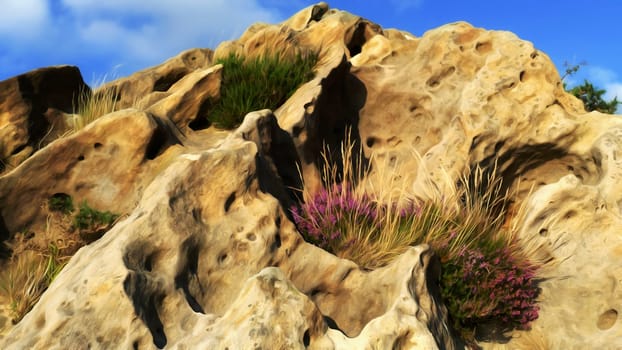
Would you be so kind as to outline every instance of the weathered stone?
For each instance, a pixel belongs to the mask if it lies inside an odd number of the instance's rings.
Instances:
[[[266,111],[247,117],[239,132],[231,134],[217,148],[182,154],[144,190],[142,199],[132,213],[98,241],[81,249],[72,259],[32,311],[6,337],[3,348],[35,347],[40,348],[71,346],[105,348],[147,348],[180,347],[240,348],[251,345],[274,348],[351,348],[353,343],[369,349],[376,344],[415,344],[454,346],[450,336],[443,332],[444,314],[438,300],[438,293],[430,283],[438,278],[439,265],[427,246],[414,248],[386,268],[370,272],[363,271],[351,262],[339,259],[303,241],[274,196],[267,192],[275,178],[258,153],[258,145],[244,139],[244,135],[258,135],[262,145],[270,144],[271,130],[251,130],[255,127],[271,126],[272,113]],[[355,339],[347,339],[339,332],[329,332],[324,317]],[[383,320],[364,326],[379,315]],[[394,324],[389,330],[379,325]]]
[[[0,172],[7,168],[12,169],[28,157],[35,151],[64,131],[64,120],[60,112],[71,113],[76,104],[79,93],[90,93],[90,89],[84,82],[78,68],[73,66],[58,66],[38,69],[0,82]]]
[[[71,195],[77,204],[85,200],[93,207],[118,213],[127,213],[132,209],[139,198],[143,188],[150,182],[154,175],[152,171],[163,158],[154,159],[166,151],[168,147],[179,143],[178,135],[164,121],[135,110],[124,110],[102,117],[76,134],[56,140],[25,161],[17,168],[0,179],[0,212],[2,216],[4,229],[14,233],[29,227],[43,224],[46,220],[46,213],[40,208],[54,193],[63,193]]]
[[[322,185],[319,168],[324,146],[337,150],[347,131],[373,167],[368,179],[378,186],[387,173],[408,185],[400,190],[424,199],[430,186],[441,192],[454,185],[466,169],[497,166],[505,188],[517,188],[517,234],[534,261],[541,262],[540,316],[529,331],[515,332],[508,344],[481,344],[487,348],[618,348],[622,325],[618,319],[622,306],[621,174],[622,118],[583,110],[580,101],[565,92],[558,73],[546,55],[511,33],[478,29],[466,23],[454,23],[429,31],[419,38],[399,30],[385,30],[367,20],[320,4],[304,9],[280,25],[256,24],[236,40],[224,43],[213,52],[216,58],[235,52],[253,55],[274,51],[312,50],[320,54],[315,78],[300,87],[274,114],[267,110],[249,113],[238,130],[226,131],[193,125],[209,100],[218,98],[220,66],[213,66],[210,51],[190,51],[148,71],[109,84],[118,89],[123,107],[140,100],[144,106],[108,115],[76,134],[47,145],[0,180],[0,238],[6,240],[26,226],[45,223],[46,213],[38,205],[53,193],[68,193],[99,208],[127,214],[104,237],[78,251],[31,312],[3,338],[1,348],[155,348],[243,348],[247,347],[332,349],[411,348],[458,348],[462,346],[446,327],[446,313],[436,290],[440,264],[427,246],[413,247],[386,266],[370,272],[304,242],[286,213],[302,184],[312,191]],[[20,103],[14,109],[29,114]]]
[[[168,91],[167,96],[152,105],[146,111],[157,116],[171,120],[179,127],[184,129],[190,125],[195,121],[200,121],[205,119],[206,109],[205,107],[209,104],[217,101],[220,96],[221,75],[222,65],[216,65],[216,66],[190,73],[171,86]],[[202,129],[210,125],[200,125]],[[200,128],[193,125],[195,129]]]
[[[105,84],[98,88],[98,93],[103,94],[107,94],[109,89],[113,90],[117,100],[117,108],[121,109],[133,107],[137,107],[143,109],[147,108],[158,99],[154,96],[164,97],[160,92],[166,92],[176,83],[188,74],[196,70],[207,68],[212,65],[212,51],[209,49],[197,49],[187,50],[157,66],[146,69],[133,74],[129,77],[121,78]]]

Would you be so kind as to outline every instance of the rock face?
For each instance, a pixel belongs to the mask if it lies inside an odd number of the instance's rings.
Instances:
[[[286,212],[303,183],[313,190],[320,187],[319,165],[324,144],[336,149],[348,128],[365,156],[371,158],[373,168],[406,180],[410,194],[425,197],[423,189],[431,183],[441,190],[467,169],[497,165],[505,188],[516,188],[526,213],[519,224],[519,238],[548,263],[541,273],[540,316],[529,331],[516,332],[508,344],[480,344],[490,348],[621,348],[622,324],[617,317],[622,308],[621,174],[622,118],[584,110],[579,101],[564,92],[558,72],[545,54],[508,32],[485,31],[460,22],[431,30],[420,38],[395,30],[386,30],[366,20],[320,3],[305,9],[280,25],[254,25],[238,40],[221,44],[215,51],[191,50],[161,66],[109,84],[128,108],[103,117],[76,134],[52,142],[0,178],[0,237],[8,243],[23,228],[44,226],[48,213],[37,205],[56,193],[65,193],[101,208],[125,214],[102,238],[78,251],[25,318],[7,331],[0,343],[2,348],[172,348],[451,349],[465,347],[447,328],[447,314],[437,291],[440,263],[426,245],[413,247],[387,266],[370,272],[304,242]],[[254,55],[276,47],[289,51],[299,47],[321,52],[315,78],[299,88],[287,102],[274,112],[266,110],[249,113],[240,127],[232,131],[215,130],[204,121],[211,99],[218,99],[222,67],[211,62],[232,52]],[[380,181],[380,171],[370,173],[370,181]],[[6,108],[17,116],[22,107]],[[12,118],[5,128],[18,128]],[[3,136],[2,142],[8,146],[13,139]]]
[[[80,92],[90,93],[90,89],[84,82],[78,68],[71,66],[60,66],[58,67],[43,68],[0,82],[0,171],[13,168],[37,149],[54,138],[63,128],[64,122],[61,113],[71,113]]]

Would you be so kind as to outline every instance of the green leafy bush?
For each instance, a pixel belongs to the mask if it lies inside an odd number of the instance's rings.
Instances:
[[[385,265],[412,245],[427,243],[439,255],[442,267],[440,280],[442,297],[449,311],[451,324],[469,344],[475,345],[475,331],[480,325],[494,323],[494,327],[502,332],[514,329],[526,329],[538,315],[537,298],[539,291],[536,281],[537,268],[520,248],[513,232],[504,225],[506,216],[503,208],[508,195],[500,191],[499,182],[493,178],[484,180],[482,171],[474,173],[475,185],[467,186],[468,181],[463,180],[463,185],[452,193],[425,200],[406,198],[404,194],[382,201],[383,195],[353,185],[352,176],[345,176],[341,184],[329,181],[327,186],[314,194],[305,193],[306,202],[292,207],[291,211],[295,224],[306,240],[339,256],[354,261],[362,267],[373,269]],[[381,187],[388,190],[396,184],[389,183]],[[343,159],[350,159],[351,155],[344,155]]]
[[[300,85],[313,77],[313,70],[318,58],[318,54],[308,53],[298,53],[292,59],[276,53],[251,58],[247,58],[233,54],[216,61],[223,65],[220,99],[213,105],[208,115],[208,120],[214,125],[220,128],[229,129],[237,127],[242,121],[245,115],[249,112],[264,109],[276,109],[290,97]]]

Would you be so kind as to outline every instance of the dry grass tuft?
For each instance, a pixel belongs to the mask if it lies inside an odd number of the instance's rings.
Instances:
[[[11,318],[13,324],[17,324],[32,308],[38,301],[41,296],[65,265],[69,257],[61,256],[59,249],[55,244],[50,243],[47,250],[42,252],[31,250],[26,250],[17,255],[14,255],[9,261],[5,262],[5,267],[0,273],[0,292],[5,300],[8,301]]]
[[[85,89],[79,92],[77,100],[77,105],[73,107],[75,114],[70,115],[67,120],[68,134],[72,134],[82,129],[95,120],[109,113],[116,111],[117,97],[115,89],[108,88],[104,90],[91,92],[91,89]]]
[[[354,154],[355,145],[347,138],[341,149],[340,157],[334,157],[328,150],[324,152],[323,187],[318,193],[309,193],[302,189],[305,202],[291,208],[293,219],[306,240],[339,256],[354,261],[361,267],[372,269],[384,266],[411,246],[426,243],[439,255],[442,264],[441,285],[442,296],[449,311],[453,326],[469,344],[475,347],[477,330],[491,329],[496,338],[513,329],[527,329],[530,322],[537,318],[538,312],[536,301],[539,292],[535,273],[539,266],[530,259],[532,252],[523,250],[516,231],[517,225],[507,211],[512,199],[512,192],[502,191],[503,185],[495,169],[478,169],[464,173],[457,183],[435,184],[429,181],[429,187],[423,190],[427,198],[417,198],[404,190],[410,186],[394,174],[379,177],[387,181],[374,187],[366,176],[371,172],[360,155]],[[335,164],[331,159],[341,159],[342,164]]]

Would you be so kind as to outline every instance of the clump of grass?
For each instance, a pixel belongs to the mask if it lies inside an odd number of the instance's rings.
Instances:
[[[216,61],[223,65],[220,99],[213,105],[208,115],[208,120],[217,127],[225,129],[235,128],[241,123],[245,115],[250,112],[263,109],[276,109],[290,97],[300,85],[313,77],[313,70],[318,58],[317,54],[306,52],[300,52],[290,57],[274,53],[268,53],[254,57],[246,57],[233,53]]]
[[[492,324],[502,332],[514,329],[526,329],[538,315],[537,296],[539,291],[536,281],[537,268],[520,248],[514,233],[505,223],[505,208],[510,195],[502,190],[494,171],[487,178],[480,169],[470,176],[473,181],[463,180],[453,193],[444,194],[438,193],[432,198],[424,200],[409,197],[402,191],[394,191],[397,184],[392,182],[384,185],[381,191],[372,191],[373,187],[356,184],[357,179],[364,179],[365,170],[351,170],[352,158],[352,145],[342,147],[343,173],[340,183],[335,175],[335,166],[328,164],[328,156],[324,156],[326,164],[324,171],[325,188],[314,194],[304,193],[306,202],[291,208],[293,219],[305,239],[341,257],[349,259],[366,268],[373,269],[385,265],[412,245],[427,243],[440,257],[442,268],[440,285],[443,299],[448,309],[452,326],[468,343],[476,347],[475,332],[479,326]],[[393,191],[399,195],[386,194]]]
[[[48,198],[48,208],[52,211],[60,212],[65,215],[71,215],[72,219],[71,230],[77,230],[81,239],[88,243],[98,239],[107,231],[108,231],[119,217],[119,215],[108,211],[100,211],[90,207],[86,201],[82,201],[76,214],[72,197],[64,193],[57,193]]]
[[[7,301],[13,324],[18,323],[32,308],[65,265],[69,258],[81,247],[101,237],[115,222],[119,216],[108,211],[104,212],[93,209],[84,200],[76,212],[72,197],[64,193],[57,193],[48,198],[47,206],[50,211],[44,232],[40,232],[36,240],[34,232],[28,231],[18,234],[10,244],[14,254],[4,262],[5,268],[0,271],[0,298]],[[59,223],[54,220],[60,217],[58,213],[63,214]],[[75,230],[79,232],[79,237],[75,237]]]
[[[88,242],[93,241],[101,237],[104,233],[110,229],[119,216],[109,211],[102,212],[92,208],[84,200],[79,208],[79,212],[74,216],[73,225],[74,228],[78,229],[80,236]]]
[[[74,113],[67,118],[68,134],[74,133],[82,129],[89,124],[100,117],[115,111],[117,110],[117,96],[115,88],[108,88],[101,90],[92,91],[88,87],[79,91],[78,96],[74,99],[78,102],[73,107]]]
[[[38,301],[41,296],[65,265],[68,257],[65,257],[60,254],[59,249],[54,243],[50,243],[47,250],[42,252],[38,252],[33,250],[26,250],[15,256],[5,263],[6,268],[0,271],[0,292],[9,303],[9,308],[13,324],[17,324],[32,308]]]

